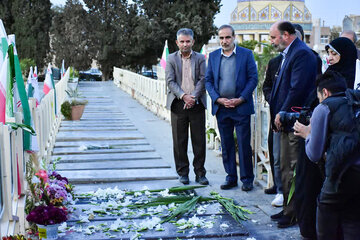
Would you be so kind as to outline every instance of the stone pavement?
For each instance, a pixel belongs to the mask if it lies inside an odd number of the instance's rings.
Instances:
[[[99,188],[116,187],[123,189],[139,190],[146,186],[151,189],[168,188],[182,185],[178,182],[172,155],[172,141],[170,124],[147,110],[141,105],[110,82],[79,82],[80,90],[89,102],[85,109],[85,113],[80,121],[63,121],[57,137],[52,159],[61,158],[57,166],[59,173],[69,178],[70,182],[74,184],[77,193],[94,191]],[[251,220],[244,222],[242,226],[233,221],[228,215],[220,220],[232,224],[227,233],[223,233],[217,228],[200,232],[196,235],[194,239],[243,239],[254,238],[258,240],[267,239],[281,240],[285,239],[301,239],[297,225],[287,229],[278,229],[275,222],[270,221],[269,216],[282,210],[269,205],[275,195],[264,195],[262,187],[257,186],[250,192],[241,191],[240,186],[231,190],[221,191],[219,187],[224,180],[225,176],[221,158],[212,151],[208,149],[206,161],[207,176],[210,182],[208,187],[196,190],[197,194],[207,197],[211,191],[215,191],[226,197],[232,198],[239,204],[252,211]],[[191,236],[176,235],[176,231],[169,226],[166,232],[141,239],[176,239],[176,237],[183,239]],[[60,239],[109,239],[102,235],[90,235],[68,234]],[[83,146],[104,146],[99,148],[85,150]],[[193,170],[190,174],[191,184],[195,184]],[[114,221],[116,219],[94,219],[99,222],[104,221]],[[114,239],[129,239],[129,236],[119,236]],[[69,222],[74,224],[79,220],[73,217]],[[190,160],[192,155],[191,144],[189,150]]]

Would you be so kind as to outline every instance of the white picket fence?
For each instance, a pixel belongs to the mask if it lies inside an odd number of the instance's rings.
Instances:
[[[25,164],[29,159],[29,154],[23,151],[23,134],[22,129],[13,130],[10,126],[1,124],[0,129],[0,202],[1,203],[0,210],[0,237],[20,233],[25,234],[25,215],[24,211],[25,205],[25,192],[27,189],[27,183],[25,179]],[[46,159],[49,163],[51,152],[55,142],[55,137],[61,122],[60,106],[65,99],[68,80],[69,80],[69,68],[65,75],[56,85],[56,99],[57,115],[55,115],[55,107],[54,90],[52,90],[42,99],[40,105],[36,106],[36,102],[34,98],[29,100],[30,109],[33,120],[39,146],[38,159]],[[22,123],[23,118],[21,112],[16,112],[14,119],[7,119],[10,122]]]
[[[167,95],[165,76],[163,69],[159,68],[157,74],[159,80],[152,79],[130,71],[114,67],[113,76],[114,80],[114,84],[129,94],[148,109],[160,117],[170,121],[170,111],[166,109],[166,93]],[[267,141],[270,115],[269,110],[263,100],[256,103],[256,112],[251,119],[251,127],[252,131],[251,142],[255,157],[254,158],[254,170],[257,180],[265,180],[266,184],[266,188],[272,186],[273,182],[268,154]],[[210,134],[210,141],[208,142],[208,146],[221,155],[221,141],[216,119],[211,113],[211,100],[209,96],[207,98],[206,125],[207,129],[214,129],[217,135],[215,138],[214,134]]]

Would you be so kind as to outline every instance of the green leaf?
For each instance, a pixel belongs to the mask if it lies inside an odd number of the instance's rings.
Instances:
[[[291,185],[289,193],[288,198],[287,204],[289,204],[292,198],[295,191],[296,174],[296,170],[294,170],[293,176],[291,180]]]
[[[30,133],[32,135],[36,136],[36,133],[34,129],[30,126],[25,124],[10,122],[6,122],[5,124],[10,126],[12,129],[17,130],[19,128],[20,128],[25,131]]]
[[[247,215],[245,214],[252,214],[252,212],[242,207],[235,204],[234,203],[233,199],[225,198],[221,196],[216,192],[212,191],[214,192],[211,192],[211,195],[215,197],[222,206],[226,209],[235,220],[239,223],[242,221],[240,220],[245,220],[249,219]]]
[[[162,223],[167,222],[178,216],[180,216],[184,214],[184,213],[191,212],[195,207],[197,202],[199,201],[200,197],[201,196],[197,196],[192,199],[185,202],[179,205],[175,211],[174,211],[159,223]]]

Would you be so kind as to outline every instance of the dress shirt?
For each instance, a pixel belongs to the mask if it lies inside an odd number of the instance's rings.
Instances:
[[[186,94],[190,94],[194,91],[195,87],[194,85],[194,81],[192,77],[191,61],[192,51],[191,51],[190,55],[186,57],[185,57],[180,53],[182,61],[182,79],[181,88],[184,92],[185,94],[182,95],[181,98]]]

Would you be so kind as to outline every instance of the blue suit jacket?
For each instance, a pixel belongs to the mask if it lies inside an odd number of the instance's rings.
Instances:
[[[276,114],[282,111],[291,112],[291,107],[295,106],[302,107],[304,106],[309,95],[315,88],[315,83],[317,72],[317,60],[315,55],[309,47],[303,42],[297,38],[296,38],[291,45],[288,52],[285,57],[285,60],[281,69],[278,77],[275,81],[271,94],[270,105],[272,120],[273,123]]]
[[[242,96],[245,100],[245,102],[238,106],[236,108],[237,113],[241,115],[250,115],[254,113],[254,107],[252,94],[257,84],[258,79],[257,70],[252,51],[248,49],[236,46],[236,97],[238,98]],[[209,54],[209,58],[208,65],[205,77],[205,85],[206,89],[212,100],[212,114],[216,115],[219,105],[216,100],[221,97],[219,93],[219,77],[221,58],[221,48]]]

